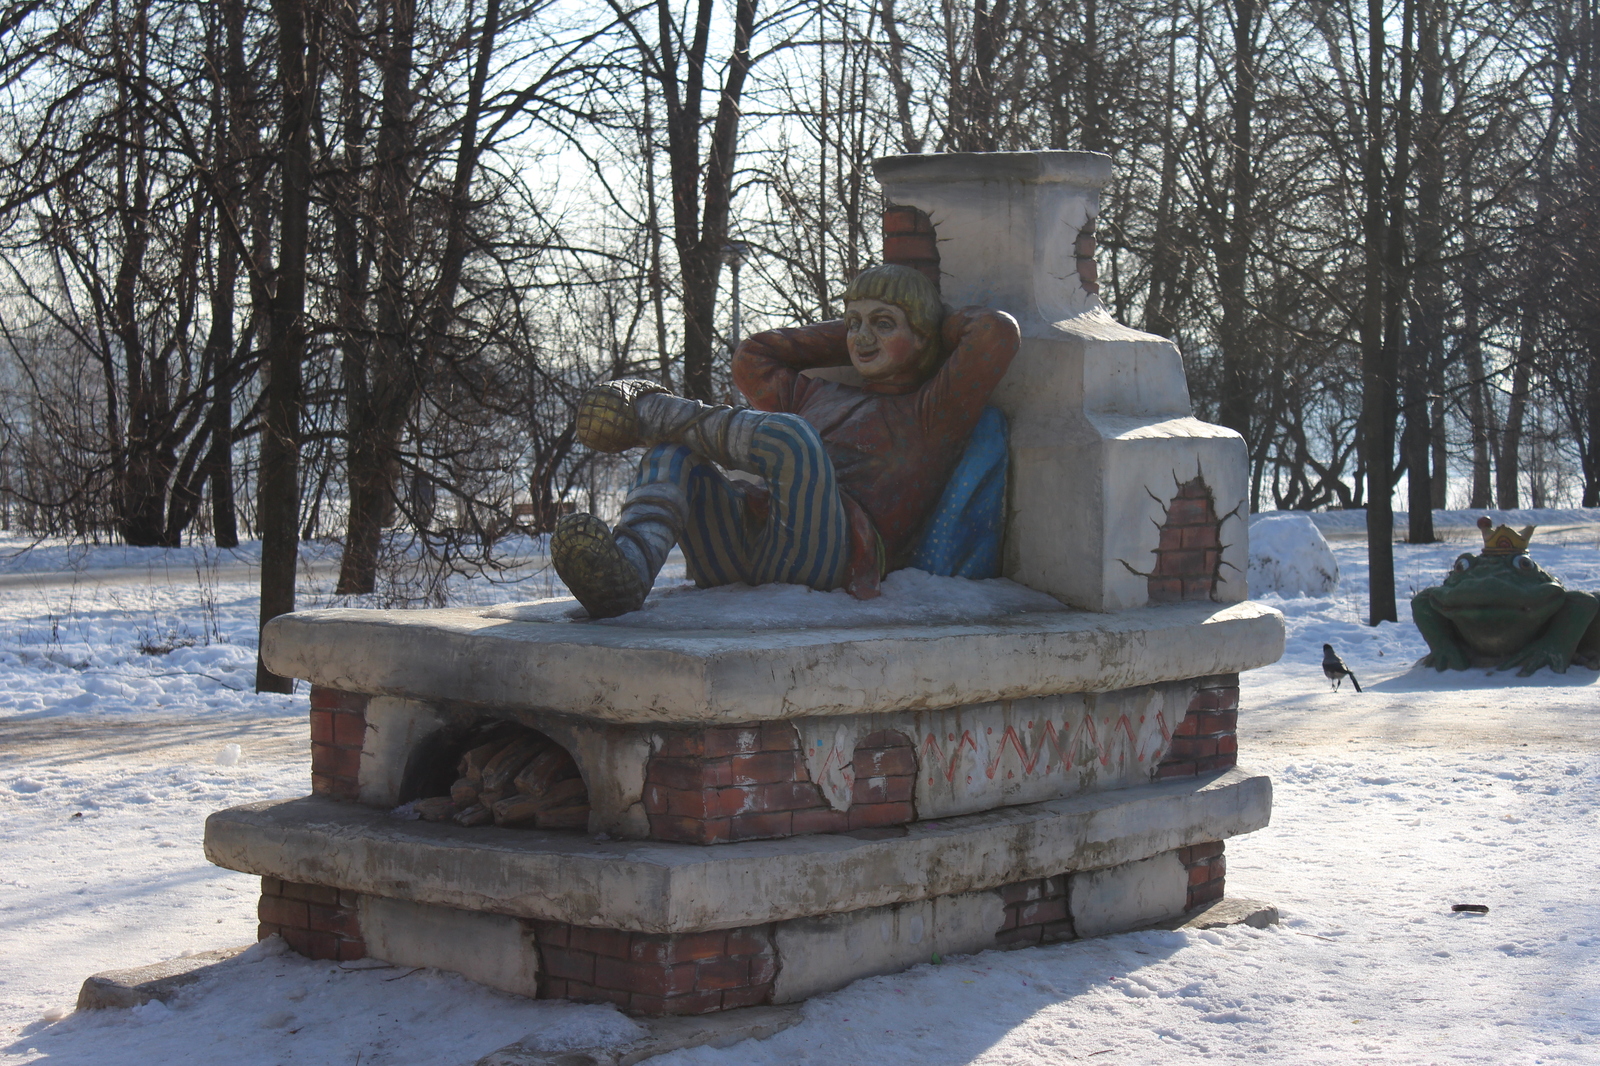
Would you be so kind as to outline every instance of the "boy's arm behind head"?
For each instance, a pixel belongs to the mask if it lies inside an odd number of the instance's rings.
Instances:
[[[919,392],[919,415],[922,425],[931,433],[967,434],[977,419],[992,393],[1008,370],[1020,343],[1020,331],[1016,320],[1005,312],[983,307],[969,307],[948,314],[943,324],[943,338],[950,355]]]
[[[806,327],[772,330],[746,337],[734,353],[732,367],[734,383],[754,408],[770,411],[791,411],[796,409],[796,389],[800,381],[800,371],[810,368],[848,366],[850,361],[845,341],[845,330],[843,321],[831,321]]]

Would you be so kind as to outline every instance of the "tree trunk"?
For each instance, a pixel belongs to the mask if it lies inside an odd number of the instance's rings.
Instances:
[[[247,74],[243,60],[243,14],[239,0],[219,4],[215,17],[227,40],[213,45],[214,64],[221,73],[213,99],[216,168],[220,179],[215,197],[215,273],[211,293],[210,326],[202,364],[210,369],[211,392],[206,419],[207,454],[200,468],[210,487],[211,519],[214,543],[220,548],[236,548],[239,543],[233,481],[233,392],[236,376],[235,332],[236,298],[241,253],[235,229],[242,211],[239,193],[242,127],[246,122],[244,98]]]
[[[969,73],[967,93],[968,143],[971,151],[995,151],[999,147],[996,84],[996,61],[1010,0],[994,0],[992,9],[988,0],[973,0],[972,19],[973,47],[973,63]]]
[[[412,45],[415,13],[414,0],[403,0],[394,6],[392,44],[385,73],[384,107],[375,169],[384,242],[378,254],[378,305],[374,350],[377,354],[365,395],[367,406],[359,433],[351,432],[348,451],[351,504],[346,544],[337,591],[347,595],[374,591],[382,529],[390,519],[401,469],[399,446],[405,423],[433,376],[456,311],[456,299],[469,246],[470,194],[479,159],[478,124],[483,111],[484,90],[499,31],[499,0],[486,3],[457,148],[457,154],[436,285],[414,312],[404,293],[405,267],[411,258],[409,201],[412,191],[408,159],[414,140],[411,113]],[[422,525],[432,520],[430,513],[411,516]]]
[[[1083,0],[1083,51],[1081,112],[1082,118],[1082,144],[1085,151],[1108,152],[1108,132],[1104,101],[1104,57],[1099,33],[1098,0]],[[1254,0],[1245,0],[1253,5]]]
[[[364,594],[374,592],[383,525],[390,516],[399,466],[397,451],[401,429],[416,400],[421,369],[409,322],[410,303],[405,274],[412,258],[414,209],[411,203],[414,136],[412,117],[412,87],[415,16],[414,0],[389,0],[377,50],[383,71],[378,135],[372,171],[372,239],[376,247],[375,322],[364,360],[347,373],[347,452],[349,512],[336,595]]]
[[[236,548],[239,543],[234,490],[232,453],[233,435],[233,392],[236,378],[233,324],[239,256],[232,241],[223,240],[217,248],[217,274],[211,307],[212,322],[207,341],[207,365],[211,367],[212,384],[206,419],[207,454],[202,464],[202,476],[210,485],[213,540],[218,548]]]
[[[1520,335],[1513,370],[1505,423],[1502,428],[1499,454],[1496,465],[1496,500],[1498,508],[1505,510],[1516,509],[1519,505],[1519,482],[1521,470],[1521,452],[1534,351],[1539,327],[1539,311],[1531,306],[1525,306],[1521,318]]]
[[[1534,359],[1544,322],[1544,307],[1551,297],[1548,291],[1552,274],[1548,263],[1535,260],[1532,278],[1522,296],[1518,344],[1512,373],[1511,390],[1496,463],[1496,496],[1499,509],[1514,509],[1518,507],[1523,442]],[[1537,245],[1552,242],[1551,224],[1554,198],[1554,159],[1566,118],[1566,100],[1572,93],[1562,90],[1566,72],[1566,54],[1562,46],[1552,66],[1551,107],[1547,126],[1536,155],[1535,222],[1524,239]]]
[[[1387,191],[1389,228],[1385,249],[1384,342],[1400,372],[1405,405],[1402,456],[1407,472],[1408,543],[1431,543],[1435,541],[1432,517],[1430,397],[1428,355],[1416,332],[1424,327],[1415,322],[1409,337],[1406,328],[1406,310],[1416,297],[1411,288],[1414,278],[1407,262],[1407,205],[1413,150],[1413,96],[1416,77],[1413,44],[1417,0],[1404,0],[1401,25],[1400,91],[1396,115],[1392,170]]]
[[[1256,36],[1259,20],[1255,0],[1232,0],[1233,22],[1231,137],[1228,167],[1228,215],[1217,252],[1217,273],[1221,315],[1220,337],[1222,372],[1219,421],[1252,443],[1255,389],[1248,321],[1248,265],[1254,230],[1253,217],[1255,188],[1253,126],[1258,78]]]
[[[1382,0],[1368,0],[1369,53],[1365,81],[1363,188],[1365,205],[1363,219],[1365,272],[1362,314],[1359,330],[1362,359],[1362,452],[1367,481],[1366,526],[1369,563],[1369,625],[1397,620],[1393,558],[1392,456],[1394,451],[1395,395],[1398,383],[1393,350],[1385,341],[1387,230],[1382,97],[1384,80],[1384,5]]]
[[[1169,32],[1168,41],[1161,142],[1162,162],[1150,265],[1151,277],[1144,314],[1144,329],[1148,332],[1171,338],[1175,336],[1177,327],[1173,311],[1177,303],[1176,294],[1180,268],[1180,257],[1174,220],[1179,149],[1175,134],[1174,112],[1177,106],[1176,77],[1176,32]]]
[[[1417,0],[1417,54],[1414,66],[1420,85],[1419,119],[1416,139],[1417,215],[1415,224],[1414,289],[1411,337],[1410,382],[1414,391],[1409,408],[1419,416],[1408,455],[1410,534],[1411,543],[1432,543],[1435,539],[1431,511],[1443,507],[1446,485],[1442,389],[1446,309],[1443,262],[1443,211],[1444,177],[1442,115],[1443,72],[1440,52],[1438,0]],[[1427,473],[1425,480],[1416,478],[1419,470]],[[1418,521],[1421,513],[1426,511],[1426,522]]]
[[[1471,509],[1485,509],[1493,507],[1491,473],[1491,415],[1482,349],[1480,301],[1474,280],[1465,286],[1463,352],[1468,380],[1468,401],[1472,462],[1471,490],[1469,505]],[[1475,275],[1476,257],[1467,256],[1467,270]]]
[[[659,382],[665,388],[672,390],[672,357],[669,351],[663,261],[663,229],[660,216],[656,170],[656,148],[651,88],[647,80],[644,84],[643,124],[640,136],[640,145],[644,163],[644,195],[646,210],[646,233],[648,244],[648,264],[646,281],[651,307],[658,363]],[[533,493],[538,496],[539,490],[537,482]]]
[[[1579,440],[1583,477],[1582,505],[1586,507],[1600,507],[1600,272],[1592,239],[1600,209],[1600,9],[1594,0],[1584,0],[1580,7],[1579,42],[1575,82],[1577,191],[1584,201],[1588,238],[1573,263],[1580,282],[1575,286],[1580,324],[1579,332],[1588,358],[1583,408],[1588,438]]]
[[[683,69],[680,77],[677,50],[681,37],[675,34],[666,0],[659,0],[659,62],[667,112],[668,153],[673,199],[674,242],[679,259],[684,317],[684,391],[689,397],[715,403],[713,368],[715,351],[714,310],[723,249],[727,236],[743,89],[750,64],[750,44],[754,29],[756,0],[736,0],[733,40],[704,166],[700,162],[701,114],[713,0],[700,0],[692,42],[683,57]]]
[[[887,57],[887,68],[895,98],[897,119],[902,151],[910,155],[922,152],[922,139],[916,136],[912,120],[910,104],[912,89],[904,70],[905,44],[900,32],[894,8],[894,0],[881,0],[881,19],[888,46]]]
[[[279,44],[281,179],[281,205],[279,251],[270,313],[257,514],[262,538],[260,625],[294,609],[299,517],[299,459],[302,405],[302,367],[306,345],[305,306],[311,174],[310,130],[316,105],[321,30],[318,0],[273,0]],[[270,672],[258,655],[256,691],[292,693],[294,681]]]
[[[374,378],[386,372],[375,364],[375,341],[368,315],[370,260],[366,246],[382,240],[386,217],[380,209],[372,242],[363,242],[360,226],[365,197],[363,181],[370,165],[364,151],[369,131],[368,93],[362,79],[365,31],[354,8],[340,10],[339,103],[342,161],[326,180],[331,221],[336,320],[341,354],[348,505],[340,574],[334,591],[341,596],[371,592],[375,584],[377,546],[381,535],[383,506],[382,485],[373,486],[374,462],[370,453],[374,431]]]
[[[150,240],[149,228],[150,164],[142,102],[131,87],[144,79],[148,45],[148,29],[145,6],[139,4],[131,28],[131,46],[137,53],[131,63],[125,51],[120,56],[121,71],[117,181],[122,244],[112,297],[113,328],[122,351],[127,401],[127,426],[118,507],[120,531],[128,545],[163,546],[166,482],[155,437],[159,401],[138,314],[138,286]]]

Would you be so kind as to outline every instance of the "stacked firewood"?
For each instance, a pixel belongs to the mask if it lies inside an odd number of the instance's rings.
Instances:
[[[452,785],[450,795],[419,800],[414,808],[425,821],[452,821],[463,826],[493,825],[513,828],[586,829],[590,811],[587,790],[574,760],[565,749],[537,731],[523,729],[472,747],[461,758],[457,768],[461,776]]]

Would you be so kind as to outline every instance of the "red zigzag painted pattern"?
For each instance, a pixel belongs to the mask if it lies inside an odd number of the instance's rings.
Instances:
[[[1101,765],[1109,765],[1114,753],[1120,761],[1125,761],[1128,751],[1138,748],[1138,740],[1128,716],[1123,713],[1113,725],[1111,718],[1102,718],[1102,724],[1110,727],[1106,743],[1102,743],[1092,715],[1085,715],[1070,737],[1057,730],[1051,721],[1045,720],[1043,733],[1031,755],[1013,726],[1006,727],[985,770],[987,778],[994,779],[1008,747],[1017,753],[1024,775],[1031,775],[1047,749],[1053,749],[1063,771],[1070,771],[1076,764],[1072,754],[1082,743],[1086,734]],[[943,764],[946,781],[953,782],[963,746],[978,752],[978,746],[969,730],[964,730],[959,739],[953,734],[946,734],[953,747],[947,756],[936,734],[928,733],[922,745],[922,760],[925,768]],[[1160,751],[1171,741],[1171,731],[1162,713],[1156,712],[1156,721],[1161,739]],[[1151,752],[1135,751],[1137,761],[1144,763]],[[1116,737],[1120,733],[1128,738],[1126,746],[1116,745]],[[1044,773],[1050,773],[1057,764],[1046,759]],[[1113,747],[1123,747],[1122,752],[1114,752]],[[1139,725],[1147,719],[1141,714]]]

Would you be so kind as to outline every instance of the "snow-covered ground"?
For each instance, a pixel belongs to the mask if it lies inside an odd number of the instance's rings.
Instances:
[[[1194,1060],[1275,1063],[1600,1063],[1600,913],[1593,905],[1600,840],[1600,674],[1581,669],[1526,678],[1411,670],[1424,645],[1409,622],[1365,627],[1366,564],[1359,540],[1333,538],[1342,584],[1332,597],[1266,599],[1286,612],[1291,634],[1283,662],[1244,676],[1240,758],[1276,780],[1274,825],[1228,845],[1229,893],[1276,902],[1285,918],[1276,929],[1130,934],[1044,948],[957,958],[857,984],[807,1004],[802,1024],[765,1042],[676,1053],[653,1061],[666,1064],[1175,1063]],[[168,1007],[70,1014],[85,975],[254,940],[255,880],[207,865],[199,850],[205,814],[226,805],[306,791],[305,697],[252,694],[255,590],[227,568],[185,556],[175,563],[49,545],[5,563],[11,573],[70,570],[64,579],[0,588],[0,1063],[407,1064],[462,1064],[533,1031],[552,1049],[627,1038],[634,1025],[608,1008],[517,1000],[435,972],[315,963],[258,946]],[[1590,527],[1536,534],[1533,556],[1574,588],[1600,589],[1600,536]],[[458,603],[526,602],[558,590],[535,562],[499,582],[455,581]],[[1401,595],[1437,582],[1464,546],[1396,546]],[[1331,692],[1319,669],[1323,641],[1336,647],[1367,690]],[[305,568],[302,603],[332,603],[326,566]],[[1488,904],[1485,917],[1450,912],[1457,902]],[[1512,519],[1570,527],[1565,515]],[[122,583],[124,569],[160,570]]]
[[[1526,525],[1536,525],[1548,531],[1600,524],[1600,508],[1569,508],[1571,509],[1455,510],[1433,512],[1436,534],[1446,539],[1468,538],[1477,536],[1475,524],[1479,517],[1487,515],[1497,525],[1504,523],[1519,529]],[[1309,517],[1326,536],[1362,536],[1366,529],[1364,508],[1309,513]],[[1399,511],[1394,514],[1393,528],[1397,536],[1403,539],[1408,527],[1408,512]],[[1305,512],[1264,512],[1250,516],[1252,525],[1260,519],[1282,514],[1301,514]]]

